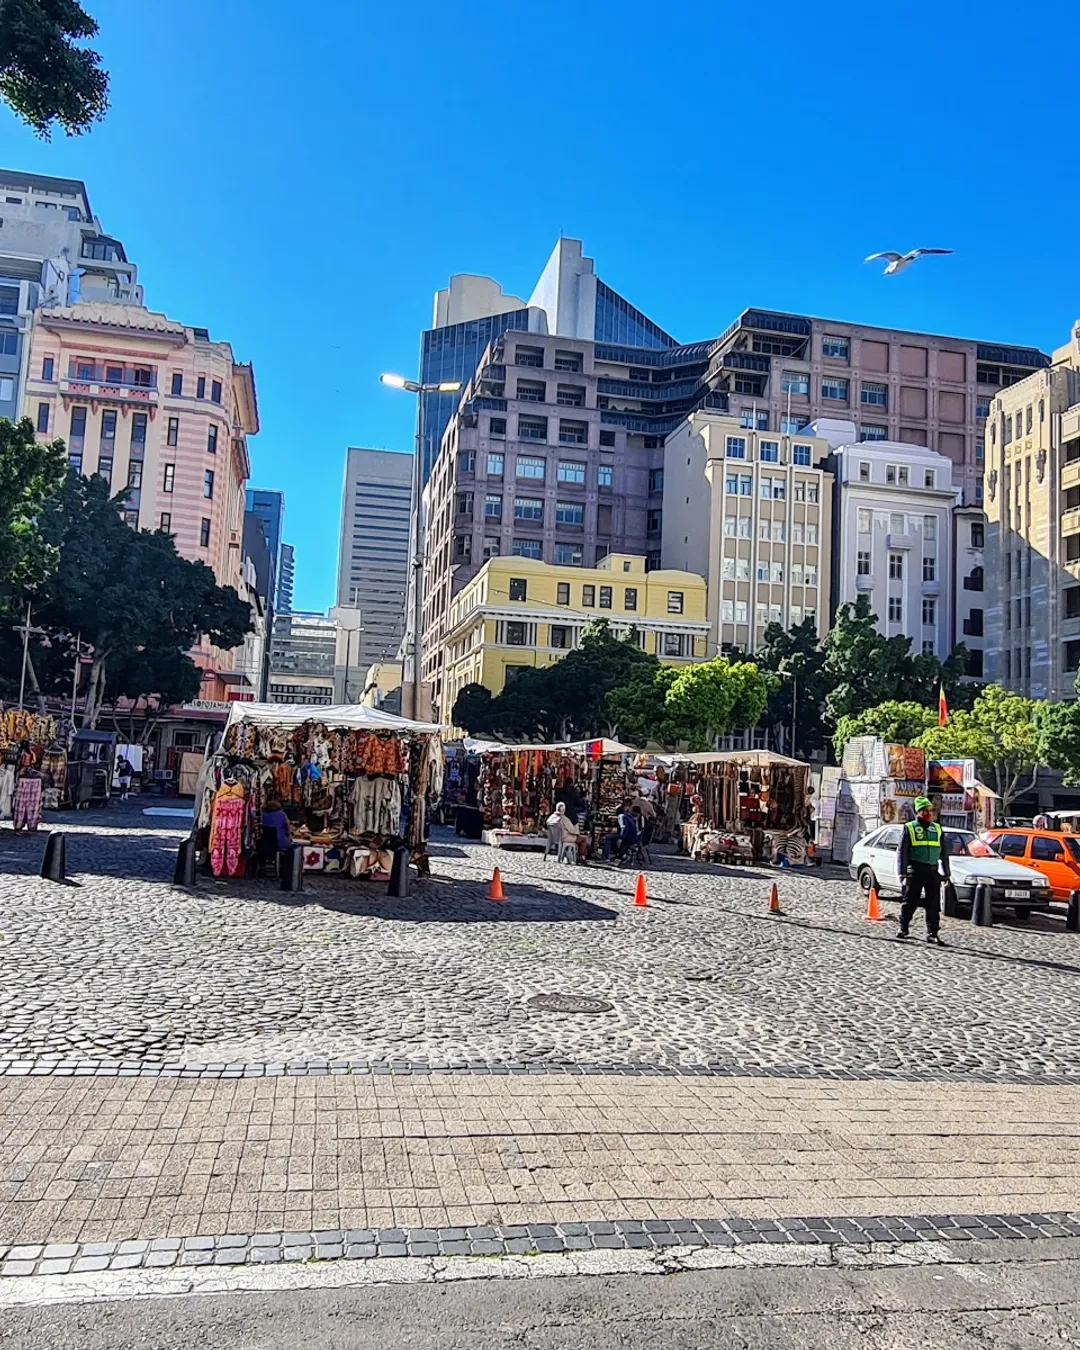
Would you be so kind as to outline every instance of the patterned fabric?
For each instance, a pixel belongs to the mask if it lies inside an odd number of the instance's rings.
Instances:
[[[214,803],[212,827],[211,854],[211,868],[215,876],[221,876],[223,869],[229,877],[237,874],[242,847],[245,821],[246,805],[245,797],[242,792],[239,796],[231,793],[223,797],[219,794]]]
[[[25,827],[31,830],[36,830],[40,824],[42,805],[42,779],[25,775],[20,777],[16,785],[13,820],[15,830]]]

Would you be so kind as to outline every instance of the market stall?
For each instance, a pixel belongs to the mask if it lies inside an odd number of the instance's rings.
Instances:
[[[43,809],[57,809],[64,799],[67,783],[68,757],[66,748],[59,739],[56,718],[20,708],[11,708],[0,712],[0,819],[14,819],[16,826],[37,829]]]
[[[483,814],[485,841],[498,848],[545,848],[547,839],[546,820],[558,802],[565,801],[568,813],[579,825],[585,819],[595,839],[596,832],[613,828],[622,798],[637,784],[629,763],[634,749],[607,738],[548,744],[514,745],[493,742],[483,744],[477,791],[479,807]]]
[[[679,754],[659,757],[670,770],[665,823],[670,831],[677,827],[682,848],[694,858],[728,861],[783,861],[796,864],[805,862],[809,837],[809,766],[803,762],[766,750]]]
[[[439,725],[412,721],[358,705],[320,706],[235,703],[218,747],[202,768],[196,794],[195,827],[197,844],[208,854],[214,875],[242,876],[277,847],[263,844],[263,816],[278,841],[303,845],[305,870],[384,878],[389,874],[394,850],[404,844],[422,875],[428,871],[425,830],[427,797],[442,792],[443,756]],[[279,810],[282,814],[272,826],[269,816]]]

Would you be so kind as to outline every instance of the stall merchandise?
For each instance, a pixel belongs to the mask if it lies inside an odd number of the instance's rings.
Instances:
[[[303,845],[305,870],[383,877],[388,875],[394,849],[406,843],[419,870],[426,873],[425,812],[428,794],[441,793],[443,759],[438,727],[351,705],[314,709],[305,706],[237,703],[215,752],[202,767],[196,791],[196,835],[208,856],[214,875],[241,876],[260,860],[263,809],[272,798],[282,803],[292,842]]]
[[[17,708],[10,708],[0,714],[0,819],[14,819],[16,826],[37,829],[44,809],[58,809],[67,779],[67,752],[57,737],[56,718]]]

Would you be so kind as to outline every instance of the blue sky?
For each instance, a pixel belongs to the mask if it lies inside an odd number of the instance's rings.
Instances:
[[[297,605],[320,608],[332,603],[344,449],[349,444],[409,448],[414,430],[412,400],[377,383],[381,369],[415,373],[419,332],[430,320],[431,295],[455,270],[486,273],[526,298],[559,232],[583,238],[601,276],[682,341],[716,335],[748,304],[1022,344],[1061,345],[1080,310],[1080,191],[1075,134],[1076,5],[1058,0],[1027,10],[995,1],[887,6],[778,0],[767,6],[693,2],[398,4],[329,0],[300,9],[284,0],[82,0],[102,26],[99,45],[112,75],[112,112],[90,136],[42,143],[0,108],[0,159],[8,166],[87,179],[94,208],[139,265],[149,305],[232,342],[238,358],[255,362],[263,430],[253,445],[253,483],[286,490],[286,536],[297,548]],[[919,246],[953,247],[957,254],[884,281],[866,253]]]

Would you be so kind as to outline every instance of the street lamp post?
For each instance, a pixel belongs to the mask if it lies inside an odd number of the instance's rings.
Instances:
[[[413,605],[413,631],[412,715],[415,720],[420,718],[422,699],[421,661],[422,657],[422,616],[424,549],[421,497],[423,481],[422,448],[418,415],[415,445],[412,492],[413,528],[413,550],[412,565],[414,590]],[[398,375],[383,372],[380,378],[385,385],[421,396],[428,393],[455,393],[462,387],[460,381],[448,381],[426,384],[408,380]]]

